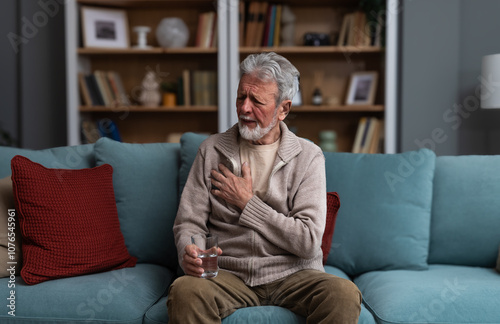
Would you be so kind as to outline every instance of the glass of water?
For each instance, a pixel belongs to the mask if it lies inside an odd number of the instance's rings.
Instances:
[[[198,259],[199,258],[203,261],[201,266],[204,270],[204,273],[200,276],[203,278],[214,278],[217,276],[219,268],[218,267],[218,236],[211,234],[196,234],[191,237],[192,244],[197,246]]]

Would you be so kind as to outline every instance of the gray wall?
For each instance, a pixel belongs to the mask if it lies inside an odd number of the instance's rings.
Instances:
[[[63,1],[47,0],[2,0],[0,14],[2,41],[0,56],[2,76],[0,80],[0,96],[2,100],[0,119],[0,126],[10,131],[17,140],[18,146],[27,148],[38,149],[66,145],[66,114],[64,10],[62,5]]]
[[[1,100],[0,109],[0,128],[9,133],[14,139],[18,140],[18,117],[17,112],[18,102],[17,98],[18,72],[18,57],[5,37],[2,37],[2,46],[0,46],[0,62],[1,66],[0,81],[0,96]],[[17,10],[15,1],[3,1],[0,12],[0,35],[7,35],[10,31],[17,32],[16,14]]]
[[[500,0],[402,0],[400,55],[401,60],[400,79],[399,151],[412,150],[421,147],[431,148],[439,155],[484,154],[500,154],[500,111],[483,110],[479,108],[479,91],[482,56],[489,54],[500,53],[500,43],[496,34],[500,28],[500,20],[497,16],[500,11]]]
[[[500,53],[500,43],[498,35],[500,28],[500,20],[497,16],[500,12],[500,1],[496,0],[462,0],[461,17],[461,28],[460,61],[459,90],[460,102],[465,109],[459,131],[459,140],[461,144],[458,150],[458,154],[500,154],[500,109],[487,110],[478,108],[480,100],[480,90],[481,60],[484,55]]]

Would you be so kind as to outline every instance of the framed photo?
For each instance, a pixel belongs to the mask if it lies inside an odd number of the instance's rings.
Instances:
[[[377,85],[378,73],[374,71],[368,71],[364,72],[357,72],[352,74],[350,80],[346,101],[346,105],[372,105],[374,102],[376,89]]]
[[[84,47],[111,48],[130,48],[129,29],[127,15],[125,10],[90,7],[81,7],[81,25]]]

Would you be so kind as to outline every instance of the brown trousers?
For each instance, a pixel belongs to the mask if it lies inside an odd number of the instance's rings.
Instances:
[[[170,288],[167,303],[170,324],[180,324],[221,323],[221,319],[228,316],[238,309],[246,307],[270,305],[280,306],[288,309],[295,313],[307,318],[307,322],[316,324],[325,323],[339,323],[344,324],[357,323],[361,309],[361,294],[355,284],[348,280],[315,270],[302,270],[285,278],[272,283],[254,287],[247,287],[243,281],[236,276],[226,271],[221,270],[215,279],[202,279],[190,276],[184,276],[176,279]]]

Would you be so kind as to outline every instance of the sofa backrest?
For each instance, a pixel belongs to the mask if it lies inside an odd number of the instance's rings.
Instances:
[[[152,263],[164,265],[176,272],[178,266],[176,249],[172,229],[178,207],[178,190],[180,145],[176,143],[160,143],[138,144],[120,143],[107,138],[100,138],[95,145],[95,156],[97,165],[108,163],[113,167],[113,183],[120,225],[128,251],[133,256],[137,257],[139,263]]]
[[[102,138],[94,144],[66,147],[61,147],[45,150],[33,150],[5,147],[0,147],[0,177],[5,177],[11,174],[10,167],[10,161],[14,155],[22,155],[49,168],[60,169],[75,169],[88,168],[107,163],[113,167],[113,185],[120,224],[127,248],[130,254],[138,258],[138,262],[159,264],[164,265],[176,272],[178,267],[177,256],[172,229],[178,206],[178,182],[180,155],[180,145],[176,143],[130,144],[117,142],[106,138]]]
[[[500,156],[441,156],[437,158],[433,189],[433,196],[429,263],[436,264],[450,264],[487,267],[494,268],[500,243]]]
[[[326,160],[327,191],[336,191],[340,199],[340,208],[338,213],[330,252],[326,264],[340,268],[352,277],[369,271],[380,270],[407,269],[418,270],[427,268],[428,247],[430,234],[430,227],[432,190],[435,160],[435,155],[431,150],[424,149],[398,154],[380,154],[324,153]]]
[[[86,145],[59,147],[42,150],[33,150],[0,146],[0,178],[8,177],[11,173],[11,160],[14,156],[19,155],[25,156],[34,162],[39,163],[48,168],[69,169],[77,169],[93,167],[95,166],[94,144],[86,144]]]

